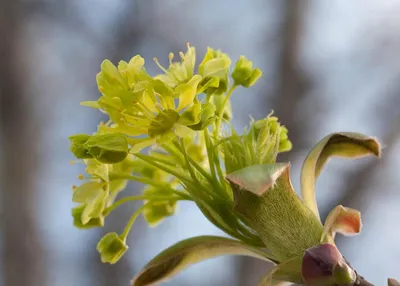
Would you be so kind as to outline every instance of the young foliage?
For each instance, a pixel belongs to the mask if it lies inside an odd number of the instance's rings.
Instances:
[[[109,121],[100,124],[94,134],[77,134],[70,136],[70,150],[75,157],[86,165],[86,175],[79,175],[82,185],[73,187],[72,200],[79,204],[72,209],[73,225],[83,229],[103,226],[108,215],[120,205],[133,201],[141,200],[144,204],[134,212],[121,233],[108,233],[98,242],[97,249],[103,262],[116,263],[128,250],[126,239],[136,219],[141,215],[152,228],[174,214],[180,200],[192,201],[209,221],[232,238],[204,236],[184,240],[165,250],[148,263],[133,279],[132,286],[151,285],[166,280],[191,264],[225,254],[246,255],[276,264],[263,278],[259,285],[274,285],[283,281],[309,285],[370,285],[354,271],[335,246],[335,234],[355,235],[361,231],[360,212],[340,205],[333,209],[323,225],[320,219],[315,198],[315,183],[325,163],[333,156],[356,158],[372,154],[380,157],[381,148],[377,140],[358,133],[337,133],[327,136],[314,147],[304,162],[301,173],[301,190],[304,198],[298,197],[292,187],[289,173],[290,163],[276,163],[279,153],[290,151],[292,147],[287,130],[272,113],[263,119],[250,121],[249,128],[240,134],[231,125],[232,112],[230,98],[238,86],[247,88],[253,86],[263,73],[242,55],[231,70],[231,59],[222,51],[209,48],[196,69],[196,49],[188,44],[186,53],[179,52],[180,61],[174,61],[174,54],[169,53],[169,65],[166,69],[154,58],[162,73],[155,76],[149,75],[144,67],[146,61],[137,55],[128,62],[122,61],[116,66],[108,60],[103,61],[96,79],[101,95],[97,101],[83,102],[82,105],[98,109],[109,116]],[[141,194],[119,198],[120,194],[131,180],[145,185]],[[397,285],[395,279],[389,279],[389,285]]]

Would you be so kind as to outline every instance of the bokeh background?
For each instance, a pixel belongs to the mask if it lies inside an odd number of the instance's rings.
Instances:
[[[247,125],[250,113],[254,118],[264,117],[273,109],[289,130],[295,149],[279,159],[292,161],[292,178],[295,188],[299,191],[299,174],[301,163],[310,148],[326,134],[336,131],[356,131],[379,137],[385,148],[381,160],[365,159],[354,161],[335,159],[329,163],[317,184],[317,196],[321,212],[325,216],[334,205],[341,204],[362,210],[364,226],[362,234],[353,238],[338,238],[339,247],[356,269],[376,285],[385,285],[387,276],[400,278],[400,207],[400,139],[400,59],[400,1],[392,0],[337,1],[207,0],[198,1],[178,0],[1,0],[0,5],[0,200],[1,242],[0,286],[45,285],[68,286],[123,286],[152,257],[166,247],[182,239],[201,234],[220,234],[191,203],[181,204],[178,215],[168,219],[152,230],[140,218],[129,237],[130,250],[117,265],[102,265],[95,249],[96,243],[105,232],[122,230],[136,204],[120,208],[108,220],[104,229],[83,231],[73,228],[71,218],[71,186],[77,183],[77,175],[82,171],[79,166],[68,164],[72,157],[68,150],[68,136],[74,133],[92,133],[103,116],[95,110],[79,106],[79,101],[96,99],[99,95],[95,80],[101,61],[106,58],[116,62],[140,54],[146,59],[148,70],[155,74],[157,66],[151,61],[155,55],[165,65],[169,51],[184,50],[187,41],[196,46],[199,59],[208,46],[221,49],[235,59],[244,54],[264,71],[264,77],[252,88],[236,92],[232,100],[235,126],[240,129]],[[253,286],[264,275],[270,265],[247,258],[222,257],[195,265],[164,285],[178,285]],[[132,184],[127,193],[138,193],[141,186]]]

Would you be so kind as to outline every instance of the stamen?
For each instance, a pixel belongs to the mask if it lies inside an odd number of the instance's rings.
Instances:
[[[179,55],[183,61],[185,58],[185,56],[183,52],[179,52]]]
[[[170,65],[172,65],[172,61],[174,57],[174,55],[171,51],[171,53],[169,53],[169,61]]]
[[[159,68],[167,74],[169,74],[169,72],[161,65],[156,57],[153,58],[153,59]]]
[[[73,184],[72,189],[74,192],[77,188],[77,186],[75,185],[74,186]]]
[[[79,180],[83,180],[84,179],[84,175],[83,174],[79,174],[78,177]]]

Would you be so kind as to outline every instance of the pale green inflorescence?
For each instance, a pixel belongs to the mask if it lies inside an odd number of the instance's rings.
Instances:
[[[128,62],[122,61],[116,66],[108,60],[103,61],[96,79],[101,96],[97,101],[83,102],[82,105],[96,108],[109,116],[109,121],[100,124],[94,134],[77,134],[70,137],[70,148],[75,157],[86,164],[86,175],[79,178],[84,180],[80,186],[74,188],[73,201],[80,204],[72,210],[75,226],[82,228],[102,227],[109,213],[123,203],[142,199],[144,206],[134,214],[142,213],[149,226],[155,226],[165,218],[174,214],[178,201],[185,200],[193,201],[211,222],[233,237],[252,245],[262,245],[261,240],[244,219],[237,216],[232,208],[233,196],[230,186],[224,179],[227,173],[254,164],[275,162],[277,153],[291,150],[291,144],[287,136],[287,129],[279,124],[276,117],[271,115],[261,120],[251,121],[249,129],[241,136],[230,126],[231,134],[222,131],[223,126],[228,126],[231,118],[230,97],[237,86],[250,87],[258,80],[262,73],[259,69],[253,69],[251,62],[242,55],[231,72],[231,59],[223,52],[209,48],[196,69],[196,49],[188,44],[186,53],[179,52],[180,61],[174,61],[174,55],[170,52],[168,68],[164,68],[154,59],[163,72],[155,76],[149,75],[146,71],[143,57],[135,56]],[[146,185],[142,194],[118,199],[118,194],[125,189],[129,181],[137,181]],[[123,254],[107,259],[108,255],[102,255],[102,261],[115,263]],[[128,233],[132,223],[128,223],[124,232]]]
[[[180,61],[174,61],[174,55],[169,53],[169,65],[166,69],[154,58],[162,73],[152,77],[145,71],[143,57],[135,56],[128,62],[122,61],[116,66],[108,60],[103,61],[96,79],[101,96],[97,101],[83,102],[82,105],[98,109],[110,117],[106,123],[100,123],[94,134],[76,134],[70,137],[70,150],[79,161],[84,163],[86,175],[79,175],[82,184],[73,187],[72,201],[79,204],[72,209],[73,225],[83,229],[103,226],[109,214],[121,205],[133,201],[143,201],[142,206],[135,210],[122,233],[108,233],[99,241],[97,248],[103,262],[114,264],[128,251],[127,236],[140,214],[152,228],[174,214],[179,201],[192,201],[207,219],[234,239],[212,236],[201,236],[184,240],[168,248],[152,259],[132,281],[133,286],[153,285],[169,278],[191,264],[220,255],[228,254],[245,255],[277,264],[266,275],[259,285],[275,285],[280,282],[290,282],[311,285],[352,285],[360,278],[344,259],[335,245],[335,233],[350,235],[359,234],[362,225],[359,211],[338,205],[332,210],[324,223],[320,219],[315,196],[315,183],[326,162],[333,156],[354,158],[372,155],[380,156],[381,149],[377,139],[357,133],[344,132],[328,135],[313,148],[305,160],[301,172],[301,198],[294,192],[290,179],[290,163],[276,163],[278,154],[292,149],[287,130],[272,113],[263,119],[251,120],[248,128],[242,133],[236,132],[231,123],[232,113],[230,99],[237,87],[252,87],[263,73],[257,68],[253,68],[252,62],[241,56],[231,70],[231,59],[223,52],[209,48],[197,67],[195,48],[188,44],[186,53],[179,52]],[[141,194],[119,198],[119,194],[125,190],[130,180],[144,184]],[[396,281],[391,279],[388,284],[395,285]]]

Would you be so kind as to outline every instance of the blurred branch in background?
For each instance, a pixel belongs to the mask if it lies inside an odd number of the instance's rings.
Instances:
[[[299,105],[306,95],[307,91],[309,87],[306,79],[298,67],[299,37],[302,33],[302,21],[306,7],[303,2],[293,1],[289,0],[282,2],[281,9],[282,20],[281,34],[281,45],[280,60],[276,74],[278,83],[277,87],[277,91],[274,97],[272,105],[274,107],[275,113],[283,124],[288,128],[290,137],[296,150],[302,148],[304,140],[306,136],[306,129],[300,118],[300,110]],[[268,268],[265,263],[249,258],[241,258],[239,280],[238,285],[256,285],[264,274],[266,274]],[[279,156],[279,161],[289,161],[290,154],[284,153]]]
[[[272,106],[274,107],[276,114],[280,120],[288,129],[290,138],[293,144],[293,152],[280,155],[280,161],[293,161],[292,154],[304,148],[307,129],[304,118],[310,119],[307,113],[313,112],[310,109],[302,110],[300,104],[305,98],[310,88],[310,83],[305,73],[301,71],[298,60],[299,56],[300,38],[304,34],[303,27],[303,21],[307,6],[307,2],[301,2],[288,0],[284,2],[282,14],[283,19],[282,24],[282,32],[280,64],[278,65],[277,78],[278,83],[277,90]]]
[[[0,97],[1,101],[0,120],[2,140],[0,144],[3,150],[1,190],[2,213],[1,215],[3,246],[2,258],[4,285],[19,285],[44,286],[45,271],[44,256],[37,229],[36,194],[36,179],[38,167],[41,163],[37,149],[40,144],[41,132],[40,123],[32,108],[31,98],[26,95],[23,79],[27,76],[19,61],[21,57],[19,45],[19,27],[24,24],[23,18],[18,1],[2,1],[0,11],[0,63]]]

